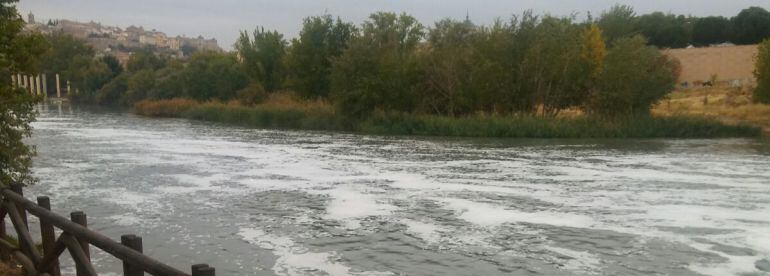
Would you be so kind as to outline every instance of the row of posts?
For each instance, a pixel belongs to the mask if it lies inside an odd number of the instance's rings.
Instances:
[[[35,95],[41,95],[46,98],[48,95],[47,83],[46,74],[34,75],[30,75],[16,74],[11,76],[11,80],[14,87],[19,87],[27,90],[30,94]],[[55,75],[56,90],[56,94],[57,98],[61,98],[61,89],[59,73]],[[70,81],[67,81],[66,86],[66,90],[67,92],[71,91],[71,85]]]
[[[55,251],[56,241],[54,226],[42,219],[40,221],[42,243],[40,245],[45,256]],[[121,235],[121,244],[138,252],[143,253],[142,237],[134,235]],[[207,264],[196,264],[192,265],[191,276],[216,276],[215,269]],[[145,271],[139,266],[123,260],[123,268],[124,276],[145,276]],[[70,213],[71,221],[87,228],[88,226],[87,217],[85,213],[81,211],[76,211]],[[90,245],[86,239],[76,238],[82,249],[86,259],[90,262],[91,256]],[[37,199],[37,205],[51,212],[51,205],[49,197],[40,195]],[[29,227],[27,216],[26,209],[17,203],[23,225],[28,231]],[[61,276],[60,268],[58,260],[55,260],[49,271],[51,276]],[[76,276],[82,276],[88,275],[87,269],[76,263]],[[23,189],[21,185],[11,185],[11,190],[19,195],[23,197]],[[0,221],[0,233],[5,237],[5,222],[4,219]],[[4,261],[10,260],[10,256],[3,250],[0,257]],[[25,243],[25,239],[17,239],[21,243]]]

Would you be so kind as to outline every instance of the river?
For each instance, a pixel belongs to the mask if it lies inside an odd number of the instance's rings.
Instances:
[[[114,238],[129,233],[143,236],[145,253],[186,271],[192,263],[206,262],[217,268],[217,275],[741,275],[763,275],[770,263],[770,143],[746,139],[698,140],[564,140],[476,139],[373,136],[339,133],[250,129],[179,119],[154,119],[124,113],[51,105],[42,108],[30,142],[38,147],[33,169],[40,182],[26,190],[26,196],[50,195],[54,211],[65,215],[77,209],[88,213],[90,227]],[[99,271],[120,272],[120,263],[97,251],[94,258]]]

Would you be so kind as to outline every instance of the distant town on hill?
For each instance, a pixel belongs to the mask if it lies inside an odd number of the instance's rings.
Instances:
[[[35,31],[45,34],[61,32],[86,41],[93,47],[97,54],[104,55],[114,55],[123,65],[127,62],[132,52],[142,49],[150,48],[157,52],[166,54],[173,58],[181,58],[187,56],[196,51],[201,50],[222,51],[215,38],[208,39],[201,36],[195,37],[177,36],[173,37],[155,29],[147,30],[142,27],[132,25],[124,29],[116,26],[106,26],[96,22],[80,22],[62,19],[51,19],[44,21],[37,21],[31,11],[27,16],[25,31]]]

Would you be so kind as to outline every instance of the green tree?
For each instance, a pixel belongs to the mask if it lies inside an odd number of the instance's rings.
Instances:
[[[369,19],[362,24],[362,34],[352,40],[349,47],[340,57],[335,60],[332,72],[332,97],[340,113],[354,119],[366,117],[376,109],[387,111],[409,112],[414,110],[421,81],[420,70],[417,57],[417,46],[424,35],[423,26],[414,18],[405,14],[397,15],[393,13],[380,12],[370,15]]]
[[[754,74],[757,80],[757,85],[754,91],[753,96],[754,102],[766,104],[770,104],[770,39],[765,39],[759,46],[755,67]]]
[[[35,113],[33,107],[38,100],[23,90],[12,86],[11,81],[11,75],[17,73],[31,74],[37,72],[38,58],[48,49],[43,38],[36,34],[22,34],[23,21],[15,8],[13,0],[0,0],[0,186],[16,183],[25,185],[34,183],[34,178],[29,171],[35,152],[33,148],[23,143],[23,139],[31,135],[30,123],[35,120]]]
[[[735,34],[735,43],[740,44],[755,44],[760,42],[767,38],[770,38],[770,12],[760,7],[752,7],[743,10],[735,17],[731,19],[734,27],[733,30]]]
[[[707,46],[713,44],[728,42],[732,40],[732,23],[729,19],[719,16],[721,17],[706,17],[697,19],[693,27],[692,36],[692,44],[700,46]]]
[[[677,16],[673,14],[665,14],[661,12],[654,12],[654,13],[643,15],[638,17],[635,22],[637,30],[648,39],[649,44],[662,48],[682,48],[687,47],[691,40],[692,24],[690,24],[691,19],[681,16]]]
[[[277,91],[281,86],[284,80],[284,57],[286,53],[287,44],[282,35],[276,31],[266,31],[262,28],[254,31],[251,37],[247,32],[243,31],[235,44],[235,47],[243,63],[244,68],[248,75],[254,80],[262,84],[265,89],[269,92]]]
[[[208,100],[212,99],[227,100],[233,99],[238,91],[242,89],[248,85],[248,77],[242,70],[233,54],[204,51],[194,54],[182,72],[181,80],[183,81],[184,92],[188,97],[199,100]]]
[[[354,24],[342,22],[339,18],[335,21],[330,15],[305,18],[298,40],[293,40],[286,60],[288,76],[287,85],[295,90],[300,95],[308,99],[317,98],[324,98],[329,95],[332,60],[342,54],[356,30]]]
[[[580,105],[587,94],[587,82],[589,73],[589,60],[582,58],[583,48],[583,35],[584,29],[574,23],[568,18],[545,17],[537,28],[535,40],[529,49],[523,65],[527,69],[525,86],[532,91],[535,102],[543,116],[554,116],[564,109]]]
[[[481,58],[477,56],[474,42],[478,39],[479,34],[476,27],[472,23],[446,19],[438,22],[428,31],[428,41],[430,45],[430,51],[423,53],[422,66],[424,73],[424,90],[421,94],[423,109],[427,112],[453,116],[472,113],[478,106],[478,91],[474,89],[477,84],[473,80],[478,71],[477,61]]]
[[[105,64],[109,69],[113,78],[119,75],[124,71],[123,67],[115,56],[109,55],[105,55],[99,59],[99,61]]]
[[[132,53],[128,61],[126,66],[129,73],[135,73],[142,70],[157,70],[166,66],[167,60],[163,57],[158,56],[151,48],[144,48]]]
[[[609,10],[602,13],[597,23],[603,31],[605,38],[609,44],[618,39],[632,36],[637,34],[636,25],[636,14],[632,7],[627,5],[615,5]]]
[[[662,98],[674,89],[679,70],[678,63],[661,54],[655,47],[649,46],[643,37],[635,36],[635,37],[620,39],[614,43],[607,55],[602,72],[599,76],[597,85],[587,103],[587,111],[604,116],[616,116],[645,115],[649,114],[650,108]]]

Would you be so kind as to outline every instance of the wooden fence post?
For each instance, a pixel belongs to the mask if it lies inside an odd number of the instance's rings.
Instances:
[[[55,233],[53,225],[52,225],[42,218],[40,221],[41,233],[42,244],[43,250],[43,256],[50,254],[54,251],[55,243]],[[50,199],[46,196],[39,196],[37,200],[38,205],[47,210],[51,211]],[[58,261],[58,257],[53,263],[49,272],[51,276],[60,276],[60,269]]]
[[[215,268],[211,267],[210,267],[206,264],[197,264],[192,266],[192,276],[215,276]]]
[[[16,203],[16,206],[23,221],[26,228],[29,230],[26,210],[18,203]],[[21,196],[23,196],[23,187],[21,184],[17,184],[15,183],[10,186],[11,190]]]
[[[121,244],[122,244],[143,254],[142,238],[138,236],[132,235],[122,235],[121,238]],[[123,261],[123,266],[124,276],[144,276],[144,271],[140,267],[133,265],[126,261]]]
[[[5,239],[7,238],[6,229],[5,219],[6,215],[3,215],[0,219],[0,239],[6,240]],[[10,252],[7,251],[4,247],[0,247],[0,260],[5,261],[7,261],[6,262],[10,260]]]
[[[81,211],[71,212],[71,220],[76,223],[82,226],[87,228],[87,217],[85,213]],[[84,239],[78,238],[78,242],[80,246],[85,254],[86,258],[90,261],[90,250],[88,242]],[[76,268],[78,276],[87,275],[86,268],[82,267],[81,265],[77,265]]]

